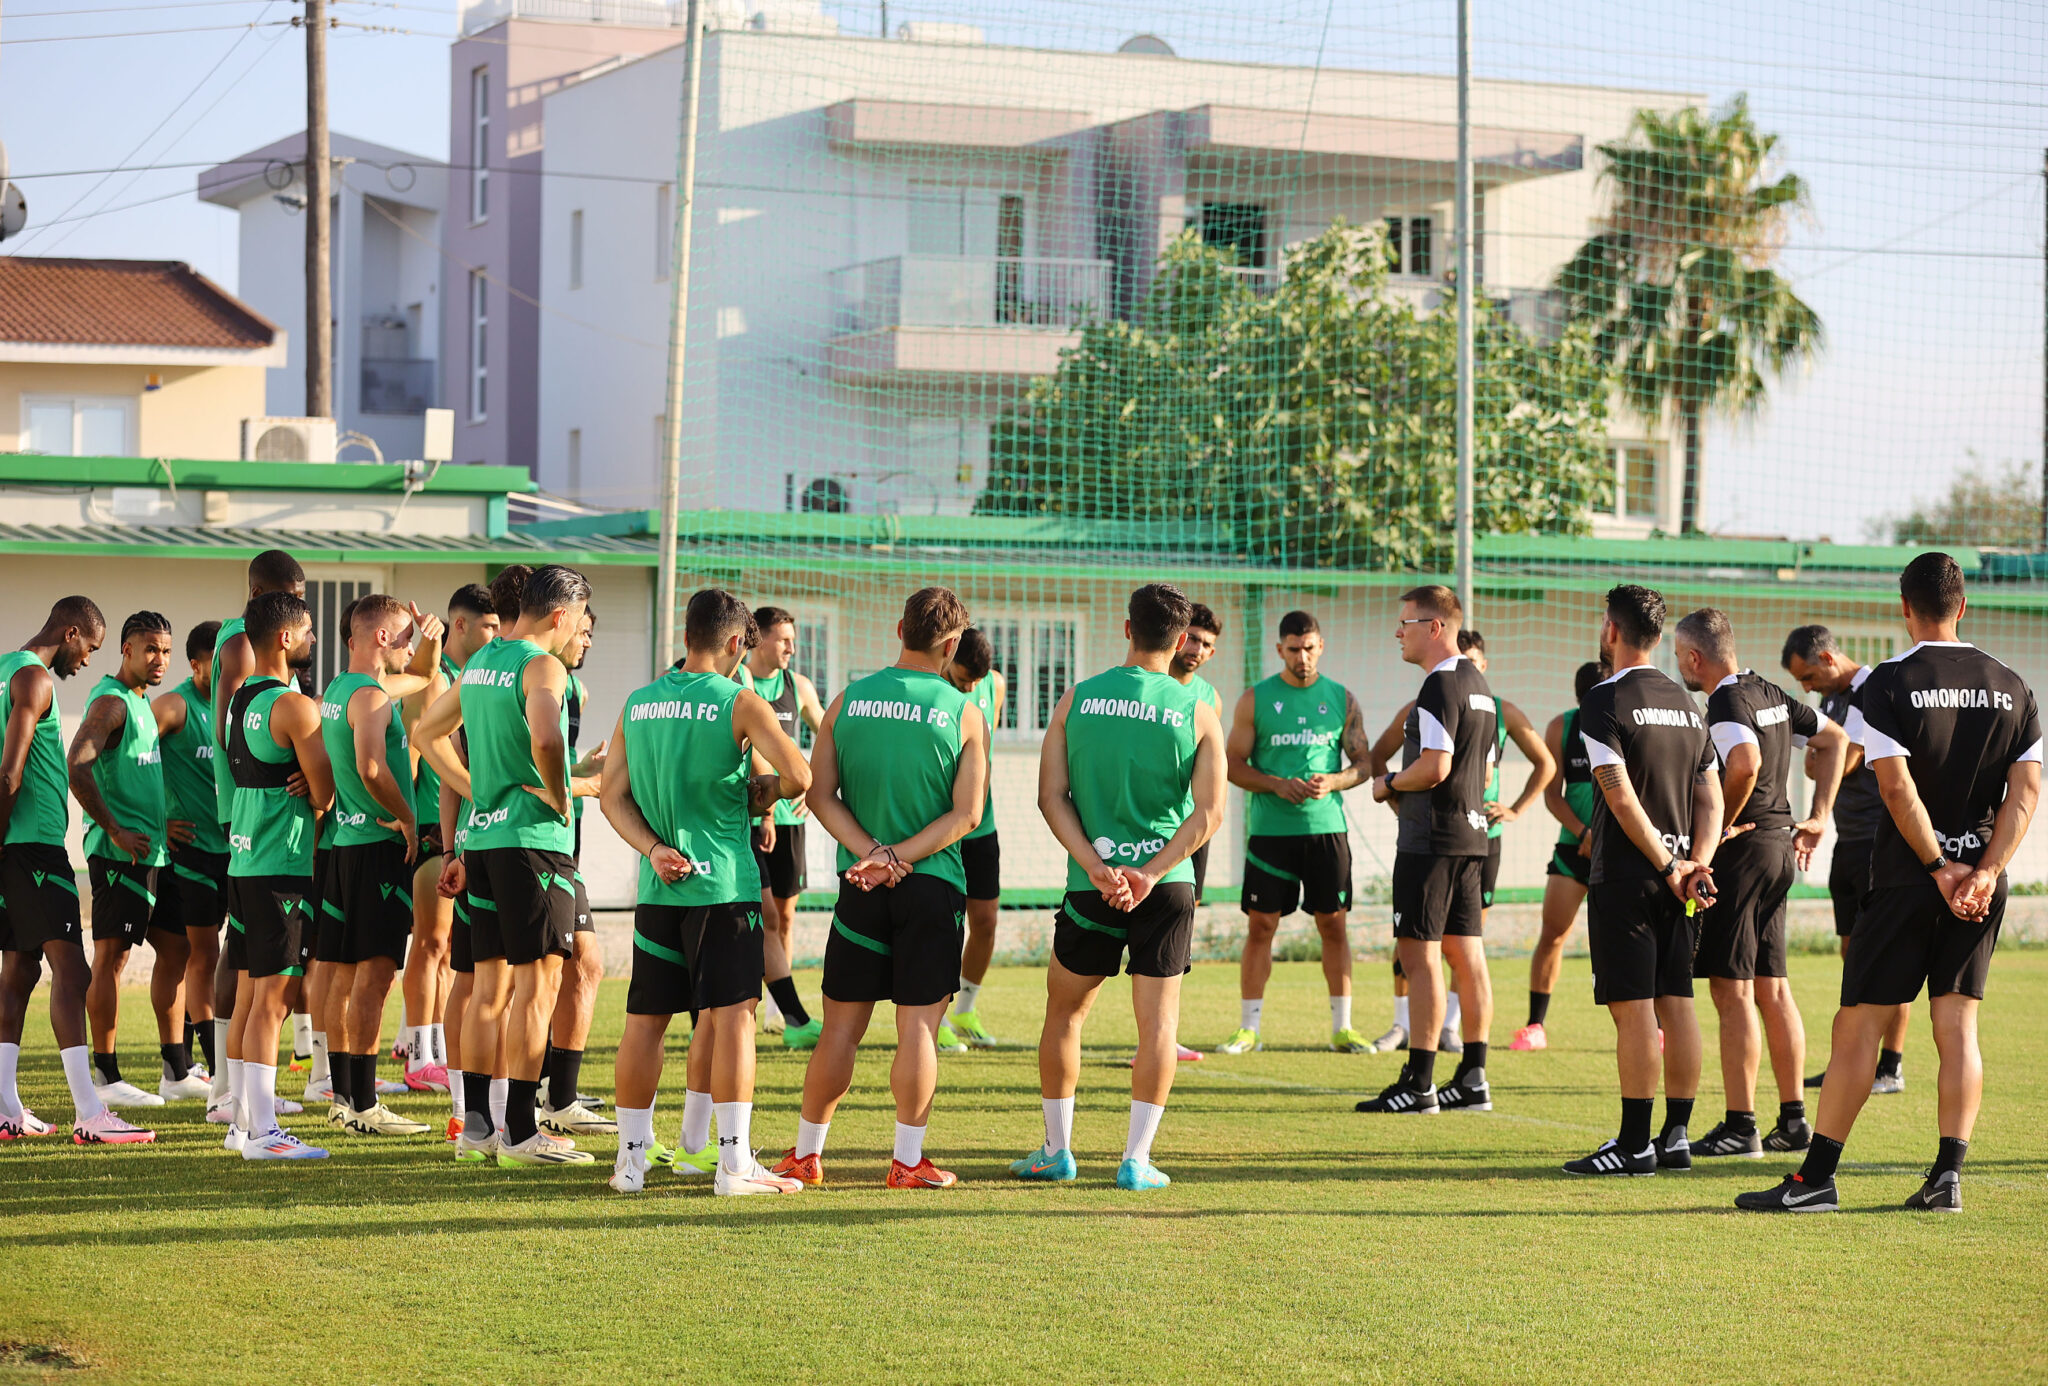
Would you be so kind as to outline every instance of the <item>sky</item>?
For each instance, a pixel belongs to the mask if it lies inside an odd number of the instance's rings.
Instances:
[[[1724,532],[1861,540],[1884,519],[1943,492],[1961,467],[2017,464],[2037,475],[2043,452],[2044,150],[2048,150],[2048,7],[2008,0],[1959,0],[1951,5],[1730,0],[1473,0],[1474,70],[1482,78],[1703,91],[1719,102],[1746,91],[1760,126],[1779,135],[1782,164],[1810,183],[1812,205],[1785,248],[1782,267],[1828,327],[1828,350],[1812,369],[1779,384],[1759,418],[1714,422],[1708,444],[1707,524]],[[303,127],[303,41],[285,0],[0,0],[0,134],[30,205],[32,231],[0,252],[185,259],[230,288],[235,284],[235,216],[192,195],[198,171]],[[1183,56],[1442,73],[1455,70],[1455,7],[1444,0],[942,0],[892,4],[888,20],[979,23],[992,41],[1104,51],[1145,30],[1165,37]],[[427,0],[358,0],[332,7],[347,24],[329,42],[333,129],[435,158],[448,147],[448,40],[459,23],[454,7]],[[825,3],[844,31],[873,34],[882,22],[877,3]]]

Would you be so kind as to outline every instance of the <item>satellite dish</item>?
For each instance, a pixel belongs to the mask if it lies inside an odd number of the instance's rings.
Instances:
[[[1160,37],[1149,33],[1140,33],[1122,43],[1117,51],[1121,53],[1173,57],[1177,55],[1170,45]]]
[[[0,241],[20,234],[27,224],[27,210],[25,197],[18,185],[8,181],[0,189]]]

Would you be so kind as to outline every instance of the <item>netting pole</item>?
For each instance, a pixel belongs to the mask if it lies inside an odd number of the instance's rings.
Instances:
[[[2043,320],[2043,426],[2041,550],[2048,554],[2048,150],[2044,150],[2043,163],[2044,193],[2044,237],[2043,248],[2044,270]]]
[[[686,19],[685,72],[681,100],[675,215],[670,269],[672,289],[668,376],[664,419],[656,622],[657,671],[667,668],[675,658],[676,591],[685,346],[689,294],[692,212],[697,146],[697,123],[702,55],[700,0],[689,0]]]
[[[1473,217],[1473,182],[1470,135],[1471,0],[1458,0],[1457,37],[1457,151],[1455,209],[1457,319],[1456,324],[1456,445],[1457,459],[1455,584],[1468,626],[1476,620],[1473,604],[1473,520],[1474,486],[1473,429],[1474,350],[1473,295],[1479,290],[1474,278]]]

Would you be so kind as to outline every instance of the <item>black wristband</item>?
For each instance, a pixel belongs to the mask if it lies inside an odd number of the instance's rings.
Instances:
[[[1680,859],[1675,854],[1660,871],[1660,875],[1665,878],[1674,877],[1677,873]]]
[[[1951,864],[1944,854],[1938,852],[1935,858],[1928,862],[1923,863],[1924,869],[1931,875]]]

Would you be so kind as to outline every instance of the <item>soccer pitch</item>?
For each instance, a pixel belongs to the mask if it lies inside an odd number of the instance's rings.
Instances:
[[[1958,1218],[1898,1210],[1934,1152],[1934,1061],[1923,1015],[1915,1015],[1904,1096],[1872,1099],[1847,1151],[1840,1216],[1736,1215],[1728,1201],[1793,1167],[1789,1155],[1631,1181],[1573,1181],[1557,1168],[1613,1132],[1617,1113],[1609,1020],[1592,1005],[1584,960],[1568,961],[1544,1054],[1505,1051],[1522,1003],[1523,961],[1499,960],[1493,1112],[1418,1119],[1355,1116],[1350,1105],[1392,1079],[1399,1057],[1333,1055],[1316,965],[1279,964],[1267,999],[1265,1053],[1182,1065],[1154,1158],[1177,1182],[1159,1193],[1122,1194],[1111,1183],[1123,1141],[1131,1028],[1125,984],[1108,984],[1091,1023],[1076,1122],[1077,1185],[1021,1185],[1006,1168],[1041,1139],[1034,1050],[1043,978],[1030,968],[993,971],[980,1009],[1006,1049],[943,1058],[930,1149],[963,1182],[946,1193],[891,1193],[880,1187],[889,1154],[888,1025],[879,1023],[825,1152],[827,1185],[792,1197],[725,1200],[657,1170],[638,1198],[607,1190],[613,1140],[590,1141],[595,1167],[516,1170],[456,1166],[440,1141],[347,1137],[309,1116],[291,1123],[335,1158],[308,1166],[249,1165],[223,1152],[195,1103],[167,1109],[155,1148],[85,1150],[45,1139],[0,1147],[7,1289],[0,1297],[0,1381],[475,1382],[669,1380],[1059,1380],[1600,1381],[1659,1379],[2009,1380],[2039,1376],[2048,1357],[2048,1156],[2043,1150],[2048,951],[2005,950],[1995,964],[1982,1029],[1988,1080]],[[792,1139],[804,1058],[763,1042],[754,1132],[777,1151]],[[1225,1036],[1236,1013],[1236,968],[1206,963],[1187,979],[1182,1037],[1206,1048]],[[21,1090],[47,1119],[69,1114],[43,1010],[31,1012]],[[1816,1051],[1824,1052],[1838,962],[1804,955],[1791,963]],[[625,983],[606,982],[583,1086],[607,1094]],[[1360,1025],[1382,1028],[1386,968],[1360,965]],[[682,1064],[671,1052],[656,1130],[670,1139],[680,1118]],[[1708,1015],[1709,1073],[1694,1126],[1710,1126],[1722,1104]],[[394,1102],[440,1128],[445,1098]],[[124,1007],[130,1037],[148,1022],[138,993]],[[129,1067],[147,1072],[146,1047],[130,1040]],[[78,1371],[32,1362],[51,1348]]]

